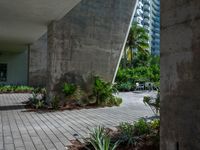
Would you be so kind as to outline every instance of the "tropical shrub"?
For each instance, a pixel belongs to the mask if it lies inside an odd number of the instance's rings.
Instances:
[[[125,58],[123,59],[118,70],[115,82],[117,83],[117,89],[120,91],[127,91],[134,90],[135,88],[135,83],[139,81],[146,82],[151,82],[155,84],[156,85],[155,88],[159,88],[160,76],[160,57],[158,56],[154,56],[150,55],[147,51],[141,49],[137,51],[132,53],[131,65],[124,65]],[[130,42],[133,44],[134,42],[135,41]],[[129,42],[131,41],[130,39]]]
[[[120,133],[120,140],[118,140],[122,143],[127,143],[127,145],[134,145],[136,144],[138,139],[136,139],[138,138],[134,136],[134,125],[133,125],[129,123],[122,123],[119,125]]]
[[[62,91],[66,96],[70,96],[73,95],[76,90],[76,86],[73,84],[68,83],[64,83],[63,86]]]
[[[106,82],[103,80],[99,78],[101,77],[95,77],[93,88],[93,95],[96,97],[97,105],[103,105],[101,104],[105,105],[116,101],[119,99],[115,99],[115,96],[114,98],[113,93],[116,93],[117,91],[116,87],[111,84],[112,83]]]
[[[115,96],[114,99],[115,99],[115,103],[114,103],[116,106],[120,106],[121,105],[123,101],[122,98],[118,97]]]
[[[134,135],[141,136],[139,135],[149,134],[150,132],[150,127],[149,123],[146,123],[148,122],[143,119],[140,119],[134,123]]]
[[[115,82],[118,84],[116,86],[119,91],[127,91],[134,90],[135,86],[135,83],[139,81],[148,82],[150,82],[155,83],[156,87],[160,88],[159,87],[160,77],[160,67],[157,65],[153,65],[155,66],[144,67],[144,66],[133,68],[128,68],[124,69],[120,67],[118,70],[118,71]]]
[[[117,86],[116,86],[119,91],[131,91],[129,90],[133,89],[134,85],[133,87],[133,83],[129,82],[123,82],[125,83],[121,82],[123,83],[117,84]]]

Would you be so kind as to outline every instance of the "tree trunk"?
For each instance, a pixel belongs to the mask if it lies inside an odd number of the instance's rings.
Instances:
[[[131,53],[131,58],[130,62],[131,60],[131,65],[129,66],[133,67],[133,51],[134,50],[130,49]]]

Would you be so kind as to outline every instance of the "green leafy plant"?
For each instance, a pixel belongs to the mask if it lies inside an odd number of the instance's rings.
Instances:
[[[32,98],[31,96],[29,99],[30,104],[35,105],[37,104],[38,100],[37,96],[38,98],[38,93],[37,95],[34,91],[32,94]]]
[[[92,96],[86,97],[88,96],[83,96],[85,97],[80,98],[82,99],[76,100],[78,104],[79,105],[84,107],[85,106],[92,105],[96,105],[96,97]],[[84,93],[84,95],[85,95],[85,94]]]
[[[134,123],[134,135],[141,136],[139,135],[149,134],[150,132],[150,127],[148,123],[146,123],[148,122],[143,119],[140,119]]]
[[[113,93],[116,93],[117,91],[117,90],[111,83],[107,82],[103,81],[105,80],[100,79],[100,77],[95,77],[95,79],[93,89],[93,93],[96,98],[97,102],[98,105],[105,104],[113,98]]]
[[[136,145],[138,138],[139,137],[135,137],[134,134],[134,125],[133,125],[129,123],[122,123],[119,125],[120,133],[120,142],[125,143],[127,143],[127,145]]]
[[[38,95],[34,93],[33,92],[32,97],[29,98],[29,104],[37,109],[45,108],[44,107],[45,103],[44,98],[43,100],[40,96],[39,98]]]
[[[134,86],[133,83],[129,82],[124,82],[126,83],[121,83],[117,84],[117,89],[120,91],[130,91],[133,87]]]
[[[155,119],[150,122],[151,131],[152,143],[154,143],[155,147],[157,147],[158,150],[159,148],[160,138],[159,134],[160,136],[160,119]]]
[[[117,148],[118,144],[118,142],[117,142],[113,144],[112,145],[111,140],[110,138],[105,131],[106,130],[102,127],[97,127],[99,128],[94,129],[90,135],[89,141],[88,142],[92,145],[95,150],[115,150]]]
[[[42,100],[37,100],[36,106],[35,104],[36,109],[40,109],[44,107],[44,101]]]
[[[151,129],[159,129],[160,125],[160,120],[159,119],[155,119],[151,121],[150,124]]]
[[[28,104],[37,109],[39,109],[44,108],[47,103],[46,102],[46,90],[43,88],[35,88],[32,93],[32,95],[29,99],[29,100]]]
[[[82,98],[86,97],[86,93],[79,87],[81,86],[76,86],[75,90],[71,96],[72,99],[77,100],[79,100],[77,101],[84,99]]]
[[[160,76],[160,57],[158,56],[151,56],[150,54],[142,52],[143,51],[138,51],[134,53],[133,61],[131,66],[127,67],[124,68],[121,64],[118,70],[115,82],[117,83],[117,89],[120,91],[127,91],[134,90],[135,86],[135,84],[137,81],[150,82],[155,84],[154,89],[158,89],[159,88]]]
[[[114,96],[110,96],[112,97],[109,97],[105,100],[104,105],[109,106],[114,106],[112,105],[116,106],[120,106],[120,105],[122,102],[122,98]]]
[[[16,85],[17,86],[11,85],[0,85],[0,93],[18,93],[23,92],[21,93],[28,92],[32,92],[34,89],[35,88],[27,86],[19,85],[18,86]]]
[[[120,106],[121,105],[123,101],[122,98],[118,97],[115,96],[115,104],[116,106]]]
[[[76,86],[73,84],[68,83],[64,83],[63,88],[62,86],[62,91],[66,96],[70,96],[73,95],[76,90]]]

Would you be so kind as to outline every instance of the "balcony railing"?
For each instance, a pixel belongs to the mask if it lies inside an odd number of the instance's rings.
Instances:
[[[144,11],[150,11],[150,7],[148,5],[144,5],[143,8]]]

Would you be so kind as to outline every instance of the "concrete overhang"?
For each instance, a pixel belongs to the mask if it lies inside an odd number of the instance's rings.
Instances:
[[[13,0],[1,0],[0,3],[0,51],[3,51],[11,49],[14,50],[14,49],[19,50],[25,45],[33,43],[35,41],[43,35],[47,30],[47,25],[53,20],[57,20],[61,18],[66,14],[77,4],[82,0]],[[19,46],[21,45],[22,47]]]

